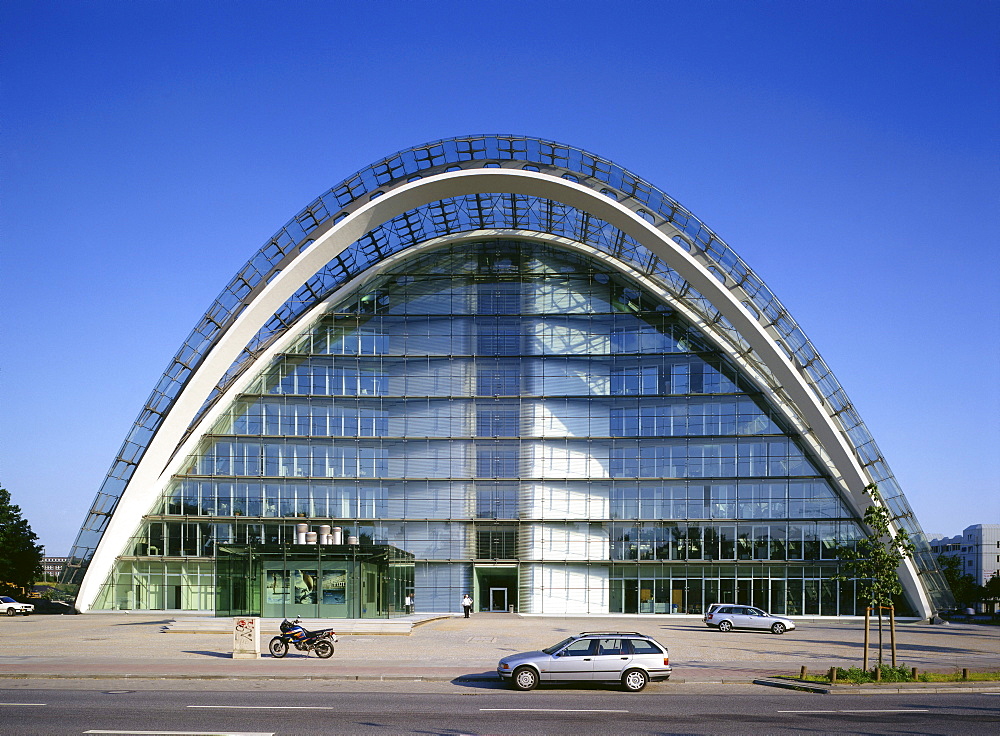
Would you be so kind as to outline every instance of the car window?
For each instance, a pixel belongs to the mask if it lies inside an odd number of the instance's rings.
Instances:
[[[733,608],[731,607],[721,607],[718,612],[724,614],[729,614],[733,613]]]
[[[616,638],[603,638],[598,640],[598,648],[596,653],[599,655],[614,655],[619,656],[626,653],[622,639]]]
[[[658,655],[662,653],[658,646],[649,640],[639,639],[632,639],[631,642],[634,654],[638,655],[643,654],[654,654]]]
[[[7,603],[11,603],[16,602],[12,598],[5,596],[0,596],[0,602]]]
[[[766,614],[762,610],[758,609],[751,608],[747,610],[750,615],[761,616],[765,616]]]
[[[555,653],[568,643],[574,640],[574,637],[569,637],[545,649],[541,650],[545,653],[550,655]]]
[[[597,640],[593,639],[584,639],[571,642],[561,653],[566,656],[586,656],[590,654],[595,647]]]

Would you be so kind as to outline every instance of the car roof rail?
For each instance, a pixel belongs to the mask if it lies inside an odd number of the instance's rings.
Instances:
[[[624,632],[620,631],[593,631],[591,632],[581,632],[578,636],[606,635],[628,635],[647,636],[639,632],[631,631]]]

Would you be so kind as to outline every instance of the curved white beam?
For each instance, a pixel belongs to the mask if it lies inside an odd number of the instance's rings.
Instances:
[[[622,204],[581,184],[542,173],[515,169],[470,169],[429,176],[387,191],[328,229],[262,288],[200,364],[177,397],[134,472],[92,558],[76,601],[80,611],[88,611],[121,550],[155,499],[149,496],[161,487],[160,478],[193,417],[244,348],[264,324],[306,280],[370,230],[403,213],[438,200],[474,194],[500,193],[533,196],[557,201],[586,212],[613,225],[658,256],[715,306],[762,359],[829,455],[851,497],[847,500],[858,510],[866,506],[864,488],[869,482],[845,437],[814,396],[811,387],[756,318],[743,307],[731,291],[689,253],[661,231]],[[903,582],[922,615],[930,615],[930,606],[911,561],[903,571]]]

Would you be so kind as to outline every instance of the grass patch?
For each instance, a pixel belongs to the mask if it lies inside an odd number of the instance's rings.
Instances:
[[[1000,672],[970,672],[968,679],[963,681],[961,673],[925,673],[919,674],[917,680],[921,682],[947,682],[978,681],[983,682],[1000,681]]]
[[[913,679],[911,669],[903,665],[894,668],[889,665],[882,664],[881,669],[881,677],[879,681],[883,683],[918,682],[942,683],[959,682],[989,682],[1000,681],[1000,672],[970,672],[967,679],[963,677],[961,672],[947,673],[918,673],[917,678]],[[876,682],[874,670],[864,670],[858,667],[842,668],[837,667],[837,683],[850,684],[867,684]],[[821,684],[831,684],[829,673],[820,674],[807,674],[804,680]],[[784,675],[779,677],[783,679],[801,680],[802,678]]]

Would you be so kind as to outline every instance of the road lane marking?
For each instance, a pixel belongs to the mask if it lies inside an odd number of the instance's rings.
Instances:
[[[868,709],[864,710],[856,709],[846,709],[844,710],[779,710],[778,713],[806,714],[817,713],[829,714],[836,713],[908,713],[929,712],[929,709]]]
[[[557,709],[553,708],[549,709],[543,708],[480,708],[480,712],[548,712],[597,713],[629,713],[629,710],[593,709]]]
[[[220,731],[168,731],[164,730],[150,731],[130,731],[108,730],[89,730],[82,733],[85,734],[104,734],[120,736],[275,736],[274,732],[242,732]]]
[[[8,703],[0,703],[0,706],[45,706],[48,704],[42,703],[20,703],[10,702]]]
[[[252,709],[265,709],[269,710],[288,709],[298,710],[301,709],[327,710],[334,710],[337,708],[330,706],[292,706],[270,705],[187,705],[186,708],[196,708],[237,709],[245,710]]]

